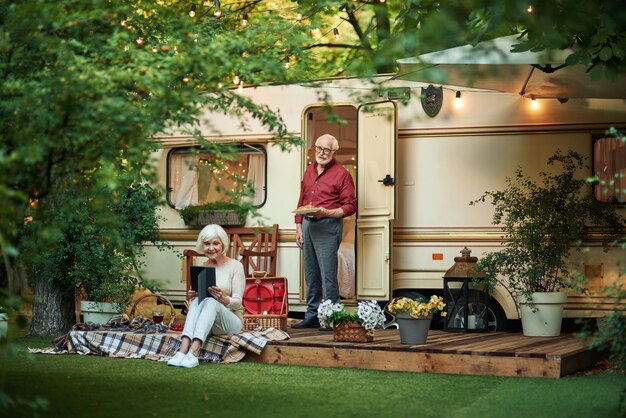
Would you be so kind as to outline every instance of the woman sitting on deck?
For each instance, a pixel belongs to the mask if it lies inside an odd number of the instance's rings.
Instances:
[[[245,287],[245,277],[242,263],[225,255],[229,245],[228,235],[220,225],[211,224],[204,227],[199,234],[196,245],[196,251],[206,255],[208,259],[202,266],[216,267],[216,286],[209,287],[208,291],[211,297],[207,297],[199,303],[196,292],[192,290],[187,291],[189,298],[193,298],[189,306],[182,335],[182,341],[178,352],[168,361],[168,365],[189,368],[199,366],[198,358],[201,348],[209,334],[220,335],[231,335],[239,333],[243,326],[242,298]]]

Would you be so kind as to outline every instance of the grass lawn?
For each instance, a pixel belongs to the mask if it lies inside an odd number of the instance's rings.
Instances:
[[[9,350],[6,343],[0,347],[1,391],[15,399],[33,400],[35,396],[46,399],[47,407],[38,414],[42,417],[200,417],[322,417],[326,418],[373,417],[534,417],[626,417],[626,375],[608,372],[587,376],[572,376],[559,379],[515,378],[424,374],[241,363],[226,365],[202,365],[194,369],[173,368],[154,361],[111,358],[95,356],[27,354],[27,347],[51,347],[51,338],[28,337],[14,331],[10,345],[16,350]],[[2,417],[33,416],[32,409],[22,405],[0,411]]]

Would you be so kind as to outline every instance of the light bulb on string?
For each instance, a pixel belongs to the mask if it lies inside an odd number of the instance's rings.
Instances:
[[[215,17],[219,18],[221,15],[222,14],[220,1],[218,0],[216,0],[215,3],[215,9],[214,13],[213,13]]]
[[[528,5],[527,11],[528,13],[532,13],[533,12],[533,8],[532,5]]]
[[[246,12],[244,12],[242,16],[242,21],[241,23],[243,27],[247,27],[248,23],[248,13]]]
[[[239,85],[240,79],[239,77],[238,74],[236,74],[233,80],[233,83],[237,85],[238,83]]]
[[[189,13],[189,16],[193,18],[195,16],[196,12],[196,6],[194,2],[191,6]]]
[[[137,41],[135,41],[138,46],[143,46],[144,41],[143,38],[140,37],[135,40]]]
[[[297,21],[301,21],[303,16],[302,17],[302,13],[298,12],[296,17]]]
[[[532,96],[530,104],[530,108],[533,110],[538,110],[540,107],[540,103],[535,99],[537,98],[533,97]]]
[[[455,96],[454,103],[454,107],[458,109],[462,107],[463,106],[463,102],[461,96],[461,91],[456,91]]]
[[[240,80],[238,90],[239,93],[242,93],[244,89],[243,90],[244,82],[243,80]]]
[[[289,56],[286,56],[284,59],[284,68],[288,70],[290,67],[290,61]]]
[[[333,29],[333,33],[335,37],[336,40],[340,40],[340,38],[339,31],[337,27],[334,27]]]

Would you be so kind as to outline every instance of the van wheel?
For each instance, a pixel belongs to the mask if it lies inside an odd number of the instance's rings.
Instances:
[[[485,316],[487,321],[486,325],[486,329],[491,332],[500,331],[505,331],[507,328],[507,318],[497,302],[491,301],[486,308]],[[448,320],[450,325],[455,328],[464,328],[465,314],[465,308],[464,304],[461,300],[458,305],[461,305],[459,309],[452,313],[451,318]],[[481,312],[485,310],[485,305],[481,303],[471,303],[469,307],[470,312]]]

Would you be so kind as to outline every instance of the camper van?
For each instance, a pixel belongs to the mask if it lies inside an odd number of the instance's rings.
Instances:
[[[197,144],[192,134],[181,128],[151,138],[160,145],[154,156],[162,186],[167,192],[167,203],[160,209],[162,235],[175,249],[164,252],[148,247],[146,276],[160,282],[163,293],[179,304],[184,299],[185,273],[181,252],[194,247],[199,228],[186,226],[178,209],[219,200],[220,195],[204,170],[224,170],[246,179],[255,188],[254,204],[260,216],[245,219],[246,226],[279,224],[277,276],[288,278],[289,315],[296,316],[306,308],[302,253],[295,242],[294,210],[297,205],[301,179],[307,165],[314,160],[313,146],[316,138],[328,132],[338,138],[340,148],[335,157],[352,175],[356,186],[358,205],[357,214],[344,220],[344,236],[339,252],[339,279],[342,301],[349,306],[359,300],[377,300],[383,304],[398,295],[418,296],[442,293],[444,275],[466,246],[474,257],[503,247],[500,227],[491,224],[493,209],[490,204],[469,205],[486,191],[501,189],[519,166],[528,174],[545,170],[547,160],[557,149],[577,151],[589,158],[589,177],[599,170],[605,175],[626,171],[624,144],[618,163],[604,164],[608,127],[626,129],[626,103],[622,100],[594,99],[534,100],[515,94],[389,79],[374,84],[359,78],[330,79],[310,84],[273,85],[244,88],[241,94],[280,113],[290,132],[302,139],[302,145],[283,150],[272,135],[251,117],[204,113],[199,129],[206,140],[236,145],[234,159],[218,161],[209,152],[192,153]],[[589,242],[590,251],[576,254],[571,266],[587,275],[591,285],[587,296],[570,291],[564,317],[590,317],[604,315],[596,305],[603,287],[620,278],[617,265],[624,251],[603,252],[599,242]],[[497,287],[488,305],[490,329],[503,330],[508,320],[519,318],[511,293]],[[625,185],[608,199],[623,200]],[[221,190],[233,187],[225,175]]]

